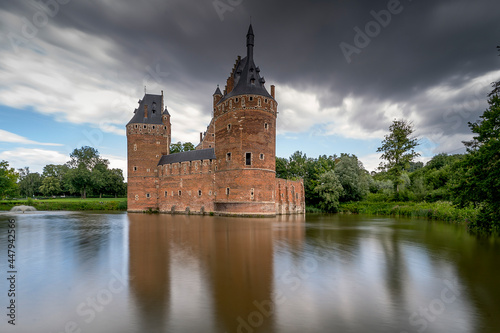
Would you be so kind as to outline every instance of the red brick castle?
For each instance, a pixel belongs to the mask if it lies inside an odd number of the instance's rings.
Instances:
[[[247,54],[245,58],[238,56],[223,93],[217,88],[213,96],[213,117],[205,133],[200,133],[200,144],[192,151],[170,154],[171,132],[170,114],[164,106],[163,95],[145,94],[130,122],[126,125],[128,156],[128,212],[140,212],[152,209],[167,213],[211,213],[225,215],[271,216],[279,214],[298,214],[306,212],[303,180],[293,181],[276,178],[275,161],[277,103],[275,99],[275,87],[271,85],[271,94],[265,89],[265,81],[253,60],[254,36],[251,24],[247,36]]]

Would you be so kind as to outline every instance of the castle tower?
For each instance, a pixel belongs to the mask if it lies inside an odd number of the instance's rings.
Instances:
[[[247,56],[242,59],[238,57],[226,85],[223,96],[218,92],[214,93],[215,154],[217,158],[217,169],[215,173],[215,211],[220,213],[245,214],[275,215],[275,149],[277,106],[274,96],[274,86],[271,86],[271,94],[268,93],[264,85],[265,81],[260,75],[260,69],[255,65],[253,57],[254,36],[251,24],[247,34]]]
[[[145,94],[142,100],[139,100],[139,107],[134,111],[134,115],[130,121],[126,126],[127,142],[128,178],[128,211],[143,211],[149,208],[154,209],[159,208],[158,187],[158,171],[157,166],[162,155],[168,155],[171,141],[171,130],[170,115],[165,106],[164,107],[163,93],[159,95]]]

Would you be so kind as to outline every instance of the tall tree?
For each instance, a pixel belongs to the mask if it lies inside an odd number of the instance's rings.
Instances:
[[[315,190],[318,194],[321,199],[319,205],[322,210],[329,212],[337,212],[339,205],[339,199],[343,191],[343,187],[333,169],[329,171],[324,173],[319,177],[319,184],[315,188]]]
[[[364,198],[368,192],[368,179],[369,177],[367,172],[364,168],[362,164],[355,155],[351,155],[342,153],[335,167],[334,171],[338,178],[343,188],[342,193],[339,200],[343,202],[350,201],[358,201]]]
[[[42,174],[42,178],[50,177],[54,177],[58,179],[60,184],[61,192],[62,193],[69,193],[70,191],[69,178],[68,180],[67,174],[69,170],[69,168],[67,164],[57,165],[53,164],[49,164],[44,166]]]
[[[71,168],[76,168],[82,166],[88,169],[89,171],[93,169],[96,165],[100,163],[109,164],[108,160],[101,158],[101,157],[97,149],[88,146],[84,146],[79,149],[78,148],[74,149],[70,156],[71,160],[66,164]]]
[[[107,167],[109,160],[101,158],[98,150],[92,147],[85,146],[74,150],[70,155],[71,159],[67,164],[70,169],[67,173],[68,180],[70,188],[73,192],[80,192],[83,199],[87,197],[87,191],[91,190],[95,180],[92,176],[92,170],[98,165],[104,165]]]
[[[29,167],[24,167],[26,168],[18,169],[19,173],[19,181],[18,183],[20,195],[27,197],[32,197],[40,193],[39,189],[42,184],[42,180],[43,180],[42,176],[38,173],[32,173],[29,171]]]
[[[459,165],[462,176],[452,190],[458,203],[463,206],[470,204],[480,208],[480,212],[477,224],[478,228],[489,230],[493,228],[500,228],[500,112],[500,92],[496,88],[500,86],[500,81],[493,84],[494,88],[488,100],[489,107],[483,114],[477,122],[471,123],[469,121],[469,126],[475,135],[472,141],[464,142],[468,148],[468,153],[464,159]]]
[[[59,194],[62,192],[59,179],[55,177],[50,176],[44,178],[41,185],[39,190],[46,196],[51,196]]]
[[[414,132],[413,123],[402,119],[400,120],[394,120],[389,128],[390,132],[382,142],[382,146],[377,149],[377,152],[382,152],[381,159],[386,161],[380,163],[379,169],[387,171],[394,183],[395,189],[399,193],[399,186],[401,183],[401,175],[409,166],[414,159],[421,155],[414,150],[419,145],[417,137],[412,136]]]
[[[2,199],[9,196],[13,196],[16,192],[18,188],[17,184],[18,174],[14,168],[9,168],[9,163],[3,159],[0,163],[0,199]]]

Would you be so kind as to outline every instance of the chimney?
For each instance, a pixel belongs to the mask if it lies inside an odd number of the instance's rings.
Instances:
[[[204,133],[200,132],[200,144],[202,142],[203,138],[203,134]]]
[[[275,97],[275,85],[271,85],[271,95],[274,99]]]
[[[148,117],[147,106],[146,104],[144,107],[144,117],[147,118]]]

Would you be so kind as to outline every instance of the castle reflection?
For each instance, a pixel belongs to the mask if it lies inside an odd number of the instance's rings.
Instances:
[[[292,246],[300,247],[305,237],[303,216],[291,216],[268,219],[253,219],[175,215],[157,215],[129,214],[130,274],[131,280],[130,284],[142,322],[137,324],[146,331],[161,330],[213,332],[266,332],[274,330],[275,316],[272,305],[274,301],[273,247],[276,241],[286,241]]]

